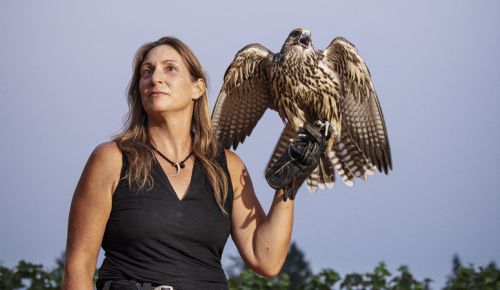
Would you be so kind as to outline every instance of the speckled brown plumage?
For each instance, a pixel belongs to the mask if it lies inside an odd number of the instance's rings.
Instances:
[[[344,38],[336,37],[324,51],[314,50],[309,31],[304,29],[294,29],[289,35],[279,53],[275,54],[259,44],[250,44],[239,51],[225,73],[223,85],[218,96],[212,116],[213,127],[217,138],[225,148],[235,148],[249,136],[267,108],[276,110],[285,123],[285,127],[279,139],[266,170],[281,156],[298,129],[306,123],[313,123],[318,120],[330,122],[336,128],[336,135],[331,138],[320,164],[311,174],[307,180],[309,190],[314,192],[317,188],[334,187],[335,170],[347,185],[352,186],[355,177],[365,179],[376,169],[387,174],[392,167],[390,149],[384,120],[378,99],[367,67],[354,46]]]

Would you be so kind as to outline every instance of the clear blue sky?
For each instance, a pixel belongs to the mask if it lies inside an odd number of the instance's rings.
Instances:
[[[430,276],[439,286],[451,269],[451,258],[456,252],[466,262],[483,265],[492,260],[500,263],[500,1],[348,1],[223,1],[171,3],[167,1],[0,1],[0,117],[0,260],[10,267],[21,259],[51,265],[65,248],[67,216],[72,193],[88,156],[96,145],[107,140],[120,129],[126,109],[125,92],[131,73],[131,59],[139,46],[165,35],[174,35],[185,41],[200,58],[209,76],[211,108],[214,103],[226,68],[238,50],[249,43],[258,42],[275,52],[279,50],[290,30],[297,27],[310,28],[316,48],[323,50],[335,36],[344,36],[355,44],[370,68],[386,119],[393,157],[394,170],[389,176],[377,175],[350,188],[340,183],[332,190],[321,191],[312,195],[301,189],[297,201],[293,238],[305,252],[315,271],[330,266],[342,273],[371,270],[383,259],[393,273],[400,264],[406,264],[419,279]],[[269,112],[237,152],[248,166],[264,209],[269,209],[272,193],[263,179],[263,171],[283,125],[275,112]],[[225,256],[236,253],[233,243],[228,243]]]

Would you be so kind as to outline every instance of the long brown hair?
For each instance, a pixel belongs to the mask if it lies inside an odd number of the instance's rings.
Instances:
[[[125,155],[129,165],[125,177],[128,181],[130,187],[139,190],[152,188],[153,184],[151,169],[155,157],[148,144],[147,124],[148,117],[142,105],[139,90],[140,68],[148,52],[155,47],[162,45],[169,45],[178,52],[184,61],[193,80],[203,79],[205,85],[205,89],[201,97],[194,101],[194,106],[191,124],[192,138],[192,147],[194,154],[201,162],[204,171],[214,192],[216,202],[223,213],[228,214],[224,207],[228,192],[228,179],[224,170],[220,164],[215,161],[219,148],[213,135],[208,107],[207,79],[200,62],[188,46],[175,37],[163,37],[154,42],[144,44],[135,55],[133,63],[133,74],[128,87],[128,101],[129,109],[124,127],[114,140]]]

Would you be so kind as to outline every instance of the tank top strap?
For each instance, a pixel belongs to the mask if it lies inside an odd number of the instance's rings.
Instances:
[[[227,172],[227,161],[226,157],[225,150],[226,149],[222,148],[218,150],[217,158],[220,163]]]
[[[217,161],[223,169],[225,174],[226,174],[228,185],[228,194],[226,202],[224,207],[225,207],[229,214],[230,216],[232,213],[232,206],[234,195],[233,191],[231,178],[228,167],[227,162],[226,154],[224,148],[220,148],[217,153],[216,158]]]
[[[122,155],[122,165],[120,175],[120,180],[121,180],[125,179],[129,165],[127,156],[126,155],[122,150],[120,150]]]

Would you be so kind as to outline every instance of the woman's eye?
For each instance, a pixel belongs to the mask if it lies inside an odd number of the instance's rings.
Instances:
[[[140,71],[142,72],[140,74],[143,76],[149,75],[151,71],[151,70],[147,68]]]
[[[174,66],[170,65],[169,64],[166,68],[167,71],[171,72],[176,70],[176,68]]]

